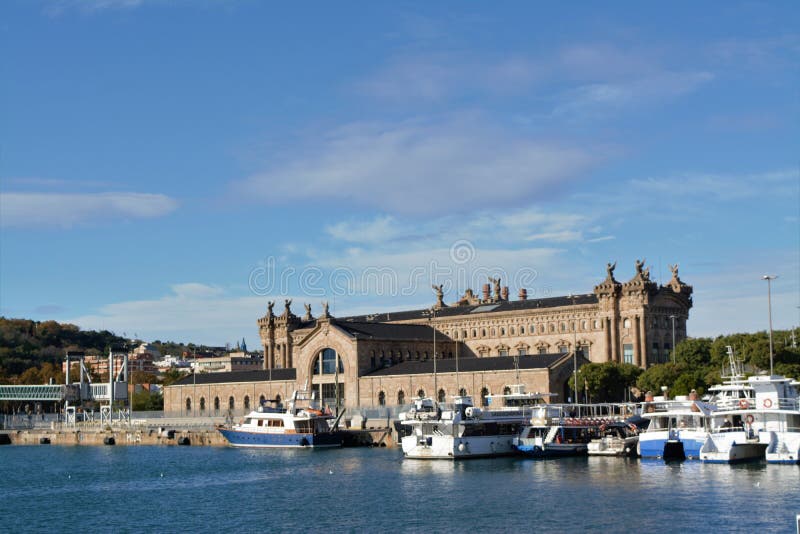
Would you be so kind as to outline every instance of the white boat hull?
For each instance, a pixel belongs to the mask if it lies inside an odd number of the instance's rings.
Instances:
[[[514,454],[514,450],[511,444],[512,437],[503,435],[481,436],[473,436],[458,438],[446,435],[434,435],[421,438],[415,435],[402,437],[402,447],[405,458],[414,459],[461,459],[502,456]]]
[[[800,464],[800,432],[768,432],[761,435],[768,435],[769,439],[765,453],[767,463],[784,464]]]
[[[767,446],[756,439],[748,438],[745,432],[727,432],[723,433],[713,433],[709,435],[700,450],[700,460],[706,463],[734,463],[759,460],[764,458],[764,453]]]

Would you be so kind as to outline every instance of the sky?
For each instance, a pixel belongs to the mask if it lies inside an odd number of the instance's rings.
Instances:
[[[631,279],[636,259],[644,260],[654,281],[666,284],[676,263],[683,281],[695,287],[688,335],[707,336],[768,329],[768,287],[762,275],[778,275],[770,284],[774,328],[798,327],[800,312],[800,4],[789,2],[554,3],[522,2],[261,2],[253,0],[10,0],[0,6],[0,316],[62,321],[132,337],[222,345],[243,339],[258,347],[257,320],[273,300],[279,313],[288,298],[298,316],[307,302],[316,316],[326,300],[334,316],[423,308],[436,302],[432,285],[442,284],[446,302],[454,302],[468,287],[479,293],[488,276],[499,276],[514,297],[523,286],[531,298],[586,293],[603,280],[607,262],[617,262],[616,279]]]

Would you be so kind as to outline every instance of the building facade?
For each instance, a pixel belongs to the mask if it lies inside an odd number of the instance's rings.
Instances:
[[[291,372],[293,378],[283,380],[282,395],[307,386],[319,391],[326,402],[337,398],[344,406],[372,406],[400,404],[422,393],[438,397],[456,395],[460,390],[476,397],[502,392],[508,385],[522,381],[532,391],[557,394],[556,400],[563,402],[569,393],[565,385],[577,361],[630,363],[642,367],[667,361],[675,343],[686,337],[686,323],[692,303],[692,287],[679,280],[677,265],[671,267],[672,278],[665,286],[652,282],[644,262],[636,260],[634,276],[625,283],[614,279],[615,264],[607,264],[605,279],[587,294],[529,300],[523,288],[516,300],[509,299],[509,289],[491,278],[478,298],[470,289],[451,306],[444,303],[441,286],[437,288],[437,301],[428,309],[341,318],[331,317],[325,304],[319,317],[314,317],[308,304],[302,317],[292,313],[290,300],[285,300],[283,312],[277,316],[270,301],[266,314],[257,321],[264,354],[264,371]],[[165,409],[184,412],[188,398],[186,378],[165,395]],[[220,373],[215,384],[223,384],[224,373]],[[243,385],[229,387],[253,388],[247,380]]]

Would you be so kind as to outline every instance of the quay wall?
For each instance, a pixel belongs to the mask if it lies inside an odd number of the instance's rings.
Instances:
[[[105,446],[109,437],[114,439],[114,445],[124,446],[149,445],[176,446],[180,445],[199,446],[228,446],[227,440],[215,429],[201,429],[162,431],[157,428],[147,429],[83,430],[62,429],[58,430],[47,429],[13,430],[0,432],[0,444],[21,445],[42,445],[43,440],[52,445],[74,445]],[[384,446],[391,447],[395,445],[395,433],[389,428],[351,430],[346,440],[347,446]]]

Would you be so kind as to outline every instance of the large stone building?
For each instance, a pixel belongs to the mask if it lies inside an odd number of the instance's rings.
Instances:
[[[672,268],[672,279],[663,287],[650,280],[649,270],[637,259],[634,276],[623,284],[614,278],[615,265],[608,264],[606,278],[589,294],[528,300],[525,289],[519,291],[519,299],[510,301],[508,288],[491,278],[479,298],[469,289],[455,304],[445,305],[441,288],[437,288],[437,302],[429,309],[340,318],[331,317],[325,305],[320,316],[314,318],[308,304],[303,317],[294,314],[288,299],[280,316],[273,313],[274,302],[270,302],[265,316],[257,320],[264,353],[264,370],[187,378],[166,390],[165,410],[195,412],[249,409],[262,399],[289,395],[293,389],[312,387],[331,403],[338,393],[342,405],[363,407],[402,404],[421,394],[443,397],[465,392],[478,399],[504,390],[513,383],[526,383],[528,390],[553,393],[563,402],[570,393],[566,385],[576,362],[625,362],[643,367],[667,360],[675,342],[685,338],[692,288],[679,279],[677,265]]]

